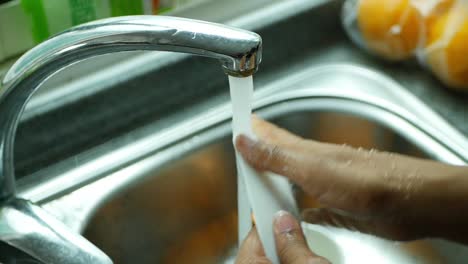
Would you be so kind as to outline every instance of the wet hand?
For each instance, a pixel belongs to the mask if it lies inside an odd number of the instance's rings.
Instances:
[[[465,229],[463,222],[468,220],[465,214],[468,202],[468,173],[466,167],[452,166],[436,162],[372,150],[368,151],[347,146],[322,143],[301,138],[254,116],[253,121],[254,130],[260,140],[256,141],[241,135],[236,140],[236,147],[247,161],[258,170],[268,170],[287,177],[320,203],[322,207],[305,210],[302,215],[307,222],[347,228],[395,240],[410,240],[428,237],[441,237],[464,242],[468,241],[468,231],[461,232],[460,228]]]
[[[278,255],[282,264],[330,264],[327,260],[314,254],[308,247],[299,223],[292,215],[283,211],[279,211],[275,217],[274,222],[274,231],[276,244]],[[255,228],[253,228],[241,246],[236,260],[236,264],[271,264],[271,262],[265,255],[259,237]]]

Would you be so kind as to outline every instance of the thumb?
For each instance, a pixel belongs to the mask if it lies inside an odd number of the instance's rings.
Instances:
[[[276,215],[274,221],[274,229],[277,251],[281,263],[288,264],[300,264],[304,263],[313,264],[329,264],[330,262],[323,258],[314,254],[308,247],[300,225],[296,219],[289,213],[285,211],[279,211]]]

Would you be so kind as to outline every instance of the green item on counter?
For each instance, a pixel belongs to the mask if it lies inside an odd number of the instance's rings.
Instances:
[[[30,22],[31,26],[31,31],[33,38],[33,40],[37,43],[41,42],[49,37],[50,34],[47,25],[47,20],[42,2],[37,0],[22,0],[21,3],[26,15],[31,18]]]
[[[76,25],[91,21],[97,19],[96,10],[93,0],[68,0],[69,2],[70,7],[72,10],[71,14],[72,22],[73,25]]]
[[[18,1],[11,1],[4,4],[0,4],[0,64],[6,59],[11,58],[32,47],[35,43],[32,35],[32,31],[29,25],[28,18],[25,14],[20,2]],[[47,36],[47,31],[45,35]]]
[[[138,1],[118,0],[110,0],[111,11],[111,15],[114,16],[136,15],[140,14],[144,14],[144,12],[143,1]]]
[[[150,0],[21,0],[21,5],[29,21],[30,29],[31,33],[36,44],[41,42],[51,36],[76,25],[102,18],[113,16],[124,16],[129,15],[150,14],[158,10],[158,12],[170,11],[174,4],[173,0],[158,1]]]
[[[76,25],[102,18],[109,17],[110,15],[109,0],[21,0],[21,4],[24,11],[29,19],[30,30],[34,40],[37,43],[41,42],[51,36]]]
[[[144,14],[159,14],[168,12],[187,4],[199,2],[206,0],[12,0],[2,4],[0,0],[0,62],[8,58],[13,57],[29,49],[50,37],[74,26],[95,20],[115,16],[135,15]]]

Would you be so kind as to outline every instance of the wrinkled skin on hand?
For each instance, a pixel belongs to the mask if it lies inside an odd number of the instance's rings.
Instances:
[[[241,135],[236,139],[236,147],[248,163],[257,169],[271,171],[286,177],[299,186],[309,195],[318,201],[322,207],[308,209],[303,212],[304,220],[313,223],[346,228],[372,234],[394,240],[405,241],[430,237],[438,237],[468,243],[468,229],[464,224],[468,219],[468,172],[467,167],[448,165],[432,161],[383,152],[362,150],[346,146],[322,143],[301,138],[256,117],[253,117],[253,126],[259,140],[253,140]]]
[[[306,241],[299,223],[292,215],[283,211],[281,211],[276,214],[274,221],[274,234],[279,260],[284,264],[330,264],[330,262],[323,258],[313,253],[308,247]],[[266,257],[257,232],[255,228],[253,228],[244,241],[241,246],[236,260],[236,264],[271,264],[272,262]]]

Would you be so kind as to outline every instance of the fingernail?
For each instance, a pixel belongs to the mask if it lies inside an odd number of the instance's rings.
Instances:
[[[278,234],[289,233],[293,230],[297,229],[298,227],[298,223],[296,219],[288,212],[283,210],[276,212],[274,219],[274,228],[276,233]]]

